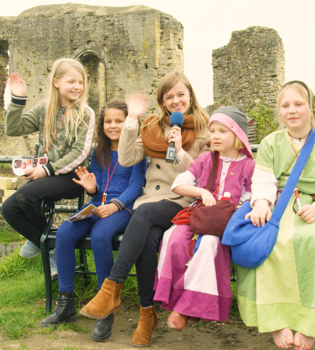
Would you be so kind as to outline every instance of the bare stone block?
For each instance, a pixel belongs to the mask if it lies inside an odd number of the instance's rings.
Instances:
[[[12,189],[12,180],[11,178],[1,177],[0,178],[0,188],[4,190],[7,190]]]

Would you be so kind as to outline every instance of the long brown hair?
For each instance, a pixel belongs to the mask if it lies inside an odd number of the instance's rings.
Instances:
[[[96,158],[99,165],[104,168],[107,163],[108,168],[111,162],[111,158],[110,154],[111,148],[111,141],[104,133],[104,122],[106,111],[111,108],[117,109],[122,111],[126,118],[128,114],[127,105],[123,100],[117,100],[110,102],[102,108],[97,124],[96,133],[96,139],[97,143],[96,148]],[[104,157],[104,152],[105,154],[105,160]]]
[[[152,124],[158,123],[162,127],[162,122],[165,116],[170,115],[167,109],[164,105],[164,97],[167,92],[176,84],[180,81],[184,83],[188,90],[191,98],[190,107],[188,113],[193,115],[195,131],[206,129],[210,119],[209,116],[203,108],[199,104],[196,98],[196,96],[191,84],[187,78],[182,72],[178,71],[172,71],[165,75],[161,80],[158,87],[157,94],[157,101],[160,108],[160,111],[157,118],[152,119]]]
[[[74,68],[82,75],[83,81],[83,91],[78,100],[73,104],[69,106],[67,114],[64,120],[66,138],[71,138],[73,134],[77,135],[78,128],[84,117],[84,112],[89,111],[86,107],[86,76],[84,68],[81,63],[73,59],[67,58],[61,58],[53,63],[49,78],[49,83],[48,99],[46,105],[46,113],[43,131],[44,145],[48,146],[53,128],[54,127],[57,113],[60,106],[60,95],[58,90],[54,85],[54,79],[60,79],[67,73],[70,68]]]

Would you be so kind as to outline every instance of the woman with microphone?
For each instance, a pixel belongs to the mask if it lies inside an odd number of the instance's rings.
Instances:
[[[141,129],[141,133],[138,138],[139,119],[147,110],[149,106],[146,96],[142,94],[133,94],[126,98],[129,113],[124,124],[120,138],[118,153],[119,163],[123,166],[130,166],[136,164],[145,157],[150,157],[150,164],[146,172],[146,182],[143,195],[137,199],[134,206],[135,212],[125,232],[116,260],[109,276],[104,282],[99,292],[80,312],[84,316],[96,319],[103,319],[113,313],[118,312],[120,301],[120,291],[134,263],[137,271],[138,292],[140,300],[140,317],[137,328],[132,339],[132,344],[136,346],[147,346],[151,341],[151,334],[158,322],[156,313],[153,304],[154,293],[153,288],[155,273],[157,265],[157,254],[163,234],[171,225],[171,219],[184,207],[193,202],[193,198],[176,195],[171,192],[171,185],[178,174],[187,170],[193,161],[201,153],[208,152],[209,133],[207,129],[209,117],[197,102],[192,86],[184,74],[177,71],[166,74],[162,79],[157,90],[157,101],[160,108],[159,114],[150,115],[144,119]],[[183,113],[183,118],[175,114],[171,116],[175,112]],[[169,148],[171,142],[173,147]]]

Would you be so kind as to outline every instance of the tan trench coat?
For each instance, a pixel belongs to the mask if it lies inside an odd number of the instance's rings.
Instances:
[[[190,149],[184,153],[183,159],[179,162],[169,163],[160,158],[151,157],[149,165],[145,176],[146,182],[143,195],[136,200],[134,206],[135,210],[140,204],[165,200],[169,200],[175,202],[183,207],[188,205],[193,202],[195,198],[180,196],[170,192],[172,183],[179,173],[186,171],[190,166],[193,161],[201,153],[209,152],[208,144],[210,136],[208,129],[198,133]],[[144,149],[141,137],[138,137],[138,130],[130,130],[124,124],[119,142],[118,153],[118,159],[120,164],[125,167],[134,165],[147,156]],[[170,131],[171,127],[166,124],[164,134],[166,138]]]

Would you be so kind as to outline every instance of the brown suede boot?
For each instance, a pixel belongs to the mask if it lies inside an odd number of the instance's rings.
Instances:
[[[154,306],[144,308],[140,306],[140,316],[137,328],[132,338],[132,345],[138,347],[146,346],[150,344],[151,342],[151,338],[152,330],[156,328],[158,324],[158,320],[156,312]]]
[[[111,281],[106,278],[103,283],[101,288],[95,297],[86,305],[80,310],[80,314],[89,318],[96,319],[105,319],[109,315],[113,313],[117,313],[119,311],[120,299],[120,292],[124,283],[118,283]]]

